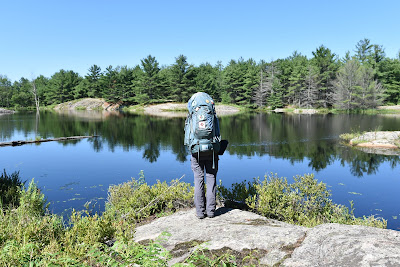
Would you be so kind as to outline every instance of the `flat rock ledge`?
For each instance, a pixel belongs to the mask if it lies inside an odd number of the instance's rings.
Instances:
[[[374,132],[367,132],[357,137],[350,140],[349,144],[354,146],[363,151],[367,153],[372,153],[386,155],[400,155],[400,151],[399,147],[400,143],[400,131],[376,131]]]
[[[363,226],[354,226],[335,224],[325,224],[312,228],[298,226],[266,218],[253,213],[236,209],[218,208],[215,218],[198,219],[195,215],[195,210],[180,211],[172,215],[160,218],[150,223],[136,228],[135,241],[140,242],[145,242],[156,239],[164,233],[170,234],[160,242],[173,256],[169,264],[182,262],[198,247],[207,248],[212,252],[227,249],[234,251],[236,255],[250,254],[257,258],[259,266],[400,266],[400,232]]]

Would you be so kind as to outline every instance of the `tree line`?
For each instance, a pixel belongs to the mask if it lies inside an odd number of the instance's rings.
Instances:
[[[154,56],[149,55],[141,60],[139,64],[133,67],[123,66],[108,66],[104,71],[98,65],[92,65],[84,77],[71,70],[60,70],[49,78],[42,75],[32,80],[23,78],[13,83],[4,75],[0,75],[0,106],[8,108],[32,107],[36,105],[47,106],[87,97],[102,98],[111,103],[121,103],[127,105],[169,102],[186,102],[194,92],[201,91],[208,93],[218,102],[241,105],[253,108],[294,106],[308,108],[321,108],[360,109],[373,108],[382,104],[400,104],[400,53],[398,58],[387,58],[384,49],[381,45],[371,43],[368,38],[358,41],[352,54],[348,52],[341,58],[324,45],[318,46],[310,59],[296,51],[288,57],[267,62],[263,60],[257,62],[252,59],[244,59],[232,60],[224,67],[220,61],[215,65],[204,63],[197,66],[189,63],[186,56],[180,54],[171,66],[161,66]]]

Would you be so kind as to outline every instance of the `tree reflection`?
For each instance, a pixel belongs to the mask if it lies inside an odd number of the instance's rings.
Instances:
[[[229,139],[229,145],[226,153],[239,156],[260,156],[267,155],[288,160],[293,164],[297,162],[308,161],[308,166],[314,170],[319,171],[339,160],[342,165],[349,165],[352,174],[359,177],[368,174],[376,173],[380,165],[385,162],[389,162],[393,169],[399,162],[399,156],[387,156],[367,153],[341,145],[338,139],[339,134],[353,131],[354,127],[361,131],[366,131],[380,127],[384,130],[395,130],[399,123],[392,117],[357,115],[295,115],[256,113],[249,113],[228,117],[220,117],[220,126],[223,139]],[[108,114],[91,112],[76,112],[72,115],[68,113],[59,114],[52,111],[45,111],[40,113],[40,120],[37,120],[34,113],[18,113],[11,116],[4,116],[0,118],[0,136],[5,140],[11,140],[14,131],[23,132],[26,137],[33,133],[44,138],[80,135],[100,135],[89,140],[94,150],[100,153],[105,147],[113,151],[116,147],[122,147],[126,152],[133,149],[143,151],[143,159],[152,162],[156,162],[160,155],[160,149],[172,151],[178,162],[185,162],[189,153],[183,144],[185,118],[165,118],[119,113],[112,113]],[[82,141],[63,142],[64,145],[73,145]]]
[[[143,154],[143,159],[145,159],[152,163],[157,161],[157,159],[160,155],[159,145],[154,143],[155,142],[150,142],[145,146]]]

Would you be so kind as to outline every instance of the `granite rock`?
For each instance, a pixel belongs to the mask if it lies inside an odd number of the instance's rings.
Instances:
[[[206,218],[201,220],[196,217],[194,209],[178,212],[172,215],[160,218],[148,224],[137,227],[134,241],[143,242],[155,239],[164,233],[168,233],[161,243],[165,248],[172,252],[173,258],[169,264],[181,262],[186,258],[198,247],[205,247],[212,251],[226,248],[239,253],[245,253],[253,251],[258,251],[258,264],[268,266],[400,266],[400,232],[363,226],[354,226],[335,224],[325,224],[310,228],[294,225],[266,218],[250,212],[226,208],[218,208],[215,218]],[[195,244],[190,246],[183,245],[190,243]]]

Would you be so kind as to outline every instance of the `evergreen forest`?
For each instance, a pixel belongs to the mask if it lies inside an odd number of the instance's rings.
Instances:
[[[201,91],[208,93],[218,102],[245,106],[251,108],[274,108],[290,106],[304,108],[332,108],[348,110],[372,109],[380,105],[400,105],[400,52],[397,58],[388,58],[382,45],[372,43],[368,38],[358,41],[352,53],[348,51],[344,57],[340,57],[322,44],[314,50],[310,59],[295,50],[288,58],[274,60],[269,62],[262,60],[258,62],[252,59],[244,59],[232,60],[224,67],[220,61],[215,65],[203,63],[198,66],[189,63],[186,56],[180,54],[170,66],[161,65],[151,54],[144,58],[135,66],[109,66],[104,69],[97,65],[92,65],[84,77],[71,70],[60,70],[49,77],[41,75],[31,80],[23,77],[18,81],[13,82],[4,75],[0,75],[0,107],[11,108],[30,108],[36,105],[49,106],[85,97],[102,98],[111,103],[119,103],[125,105],[146,104],[168,102],[186,102],[194,92]]]

